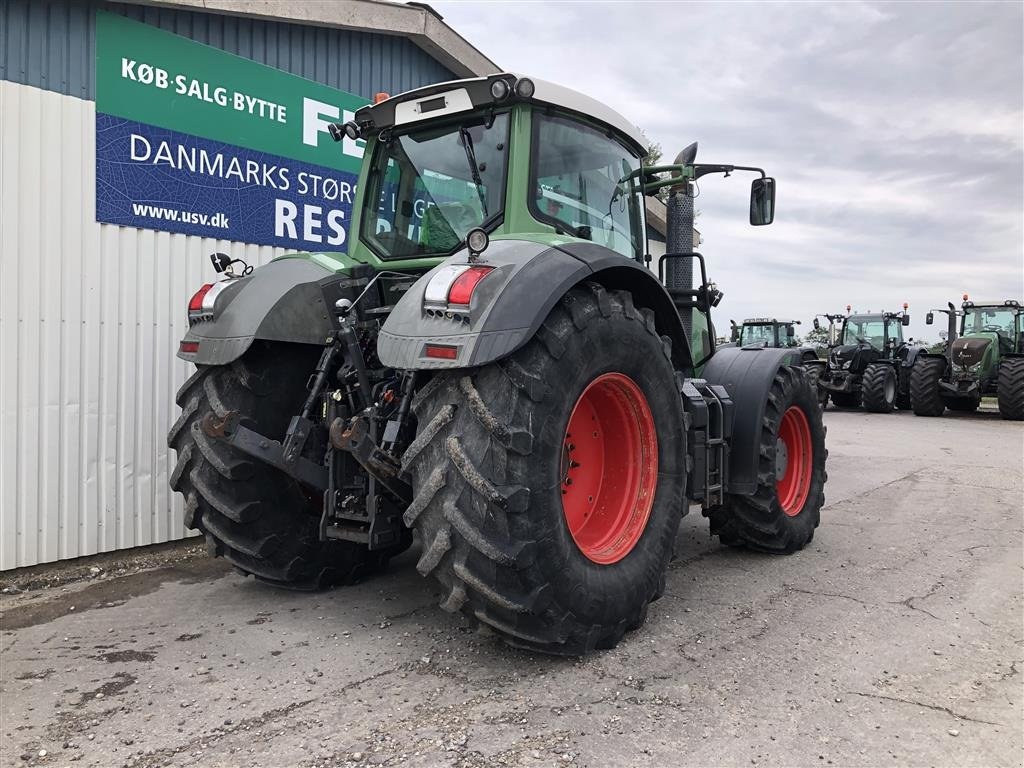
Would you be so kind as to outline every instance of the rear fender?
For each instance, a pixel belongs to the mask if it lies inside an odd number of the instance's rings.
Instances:
[[[232,279],[217,297],[212,319],[203,319],[193,323],[182,341],[199,343],[195,353],[177,352],[180,358],[200,365],[223,365],[241,357],[256,339],[297,343],[323,345],[327,337],[335,330],[336,320],[327,305],[331,288],[346,279],[312,261],[303,259],[281,259],[257,268],[247,277]]]
[[[729,460],[729,470],[726,491],[731,494],[750,495],[756,492],[758,483],[759,448],[768,395],[777,372],[786,365],[801,366],[801,357],[798,349],[744,347],[719,349],[705,365],[701,376],[710,384],[722,384],[729,393],[735,406]]]
[[[423,277],[402,297],[386,320],[378,338],[377,353],[383,365],[407,371],[477,367],[509,356],[533,337],[558,301],[572,288],[586,281],[599,282],[607,288],[631,291],[635,305],[652,309],[658,333],[671,337],[676,367],[682,370],[691,369],[689,349],[677,313],[665,289],[649,270],[609,249],[589,243],[574,243],[555,246],[520,240],[494,240],[477,263],[495,268],[475,289],[468,316],[449,316],[424,309],[424,293],[431,277],[445,266],[468,263],[465,250],[451,257]],[[455,358],[450,360],[425,357],[426,345],[455,347]]]

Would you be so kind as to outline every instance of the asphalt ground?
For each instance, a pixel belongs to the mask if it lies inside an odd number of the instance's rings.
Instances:
[[[414,571],[415,550],[396,560],[388,573],[357,586],[316,594],[288,593],[261,586],[187,546],[175,556],[75,565],[77,581],[57,573],[0,574],[0,701],[1,765],[142,766],[409,766],[1020,765],[1023,757],[1024,553],[1022,546],[1024,427],[989,413],[928,418],[830,410],[825,415],[830,453],[823,523],[809,548],[785,558],[720,547],[697,511],[684,518],[665,596],[652,606],[648,622],[614,649],[582,659],[553,659],[512,650],[437,608],[438,590]]]

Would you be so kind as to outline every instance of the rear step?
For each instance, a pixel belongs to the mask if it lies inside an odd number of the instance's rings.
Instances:
[[[728,470],[729,442],[732,432],[734,411],[731,397],[723,385],[711,385],[704,379],[684,379],[680,388],[684,407],[684,427],[687,432],[687,495],[690,500],[701,503],[705,509],[723,504],[729,474]]]

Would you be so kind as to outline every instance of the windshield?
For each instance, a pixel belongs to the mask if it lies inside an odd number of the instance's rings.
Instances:
[[[884,319],[880,316],[848,317],[844,324],[841,345],[856,345],[861,341],[866,342],[877,349],[882,350],[884,343]]]
[[[362,239],[383,259],[403,259],[446,255],[459,247],[470,229],[497,220],[503,212],[508,138],[509,116],[507,112],[492,116],[471,118],[460,123],[420,130],[392,137],[378,144],[369,177],[362,218]]]
[[[1016,320],[1016,312],[1011,308],[995,307],[991,308],[975,307],[966,310],[963,320],[962,335],[984,332],[995,332],[1009,339],[1013,339]]]
[[[744,324],[741,330],[739,342],[740,346],[763,343],[771,347],[775,345],[774,332],[774,325],[750,325]]]

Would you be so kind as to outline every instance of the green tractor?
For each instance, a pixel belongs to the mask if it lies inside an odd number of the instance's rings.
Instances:
[[[1024,311],[1019,301],[1010,299],[1000,302],[972,302],[965,293],[960,311],[950,302],[947,309],[935,309],[926,315],[926,324],[933,324],[935,312],[944,312],[949,318],[945,354],[922,353],[918,356],[911,375],[911,401],[915,414],[923,416],[941,416],[946,408],[956,411],[973,412],[979,407],[983,394],[996,394],[1000,415],[1007,420],[1023,420],[1024,414]]]
[[[819,380],[826,370],[826,362],[818,357],[817,351],[813,347],[800,345],[797,339],[796,326],[801,324],[801,320],[785,320],[772,317],[747,318],[740,325],[731,320],[731,343],[737,346],[758,346],[791,349],[799,356],[799,360],[815,387],[822,409],[827,405],[828,391],[818,385]]]
[[[827,370],[819,381],[819,386],[826,390],[834,405],[841,408],[860,408],[876,413],[889,413],[897,408],[906,409],[910,407],[910,373],[921,348],[904,341],[902,329],[910,323],[906,302],[902,312],[863,313],[842,315],[824,315],[830,320],[830,348]],[[836,342],[832,342],[837,324],[841,329]],[[816,316],[813,323],[816,329],[821,326]]]
[[[367,142],[351,219],[348,252],[283,256],[253,270],[214,255],[226,278],[201,287],[189,303],[189,328],[178,353],[197,367],[177,396],[182,410],[168,437],[178,457],[170,485],[185,496],[186,523],[204,533],[211,552],[269,584],[308,589],[357,580],[420,539],[417,570],[442,584],[442,608],[463,613],[512,644],[547,653],[576,655],[612,646],[645,620],[650,602],[662,595],[681,517],[696,503],[723,544],[791,554],[809,543],[819,522],[825,481],[825,432],[812,385],[787,349],[717,349],[710,313],[723,294],[707,279],[704,258],[693,250],[693,183],[705,175],[751,171],[750,224],[772,223],[775,183],[756,167],[697,164],[695,143],[667,166],[642,167],[647,143],[631,122],[596,100],[554,84],[505,73],[424,87],[365,107],[331,133]],[[646,239],[644,196],[668,187],[668,251],[651,271]]]

